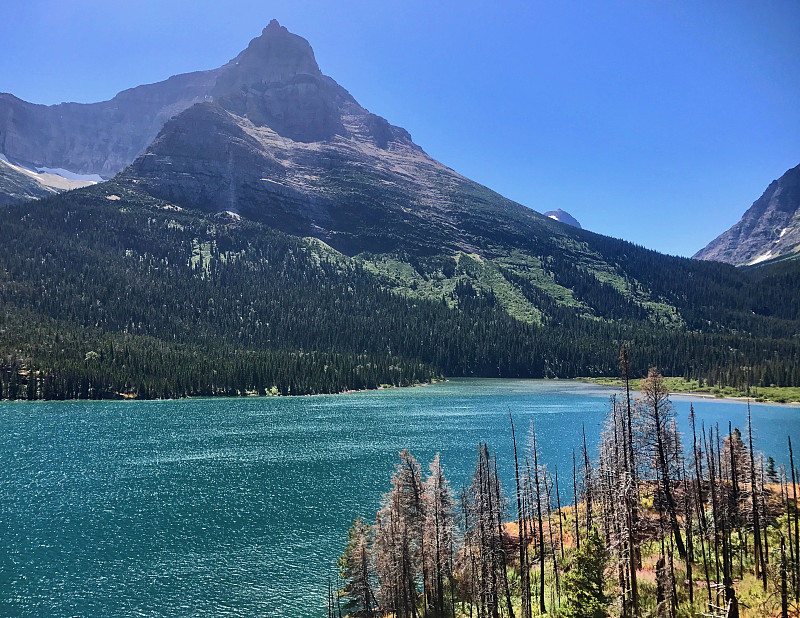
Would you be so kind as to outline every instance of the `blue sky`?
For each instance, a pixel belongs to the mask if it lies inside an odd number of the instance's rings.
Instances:
[[[507,196],[540,211],[564,208],[590,230],[626,239],[666,253],[690,255],[734,223],[772,181],[800,162],[800,2],[678,1],[490,2],[470,1],[271,1],[29,0],[0,3],[0,89],[36,103],[101,101],[128,87],[164,79],[173,74],[219,66],[236,55],[273,18],[310,41],[321,69],[350,91],[363,106],[410,131],[416,142],[441,162]]]

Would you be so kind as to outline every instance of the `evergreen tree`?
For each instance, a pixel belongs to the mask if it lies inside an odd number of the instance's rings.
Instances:
[[[357,614],[367,618],[371,618],[376,605],[370,583],[370,564],[371,558],[370,541],[372,533],[371,526],[362,519],[356,519],[349,529],[347,546],[339,559],[338,564],[341,578],[346,583],[340,593],[345,597],[345,608],[348,614]]]
[[[604,542],[596,528],[592,529],[580,549],[576,550],[572,566],[565,574],[563,580],[563,587],[566,597],[565,603],[562,607],[561,613],[564,618],[605,618],[609,615],[607,609],[609,600],[605,593],[604,572],[610,557]]]

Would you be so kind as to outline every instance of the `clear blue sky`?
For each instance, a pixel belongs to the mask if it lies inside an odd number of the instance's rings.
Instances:
[[[160,80],[177,73],[217,67],[235,56],[273,17],[311,42],[322,70],[348,89],[363,106],[410,131],[416,142],[441,162],[505,195],[539,211],[564,208],[588,228],[668,253],[690,255],[738,220],[769,183],[800,162],[800,1],[744,2],[735,0],[534,2],[339,0],[335,1],[203,0],[9,0],[0,4],[0,89],[36,103],[104,101],[126,87]]]

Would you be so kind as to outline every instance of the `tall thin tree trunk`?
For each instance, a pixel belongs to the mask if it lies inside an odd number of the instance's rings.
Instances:
[[[769,564],[769,547],[768,532],[769,522],[768,507],[765,487],[764,466],[763,455],[760,458],[760,485],[761,507],[761,520],[763,523],[763,537],[764,545],[763,549],[764,561],[764,570],[766,571]]]
[[[794,453],[792,453],[792,439],[790,436],[789,441],[789,464],[792,468],[792,495],[794,511],[794,564],[795,580],[794,599],[800,598],[800,527],[797,516],[797,479],[795,478],[794,457]]]
[[[548,527],[551,546],[551,553],[553,561],[553,571],[556,588],[556,593],[560,602],[561,595],[560,586],[560,581],[557,562],[552,519],[552,497],[551,492],[553,488],[552,482],[548,484],[546,476],[544,480],[547,493],[547,505]]]
[[[788,532],[788,541],[790,556],[790,567],[792,582],[792,589],[793,595],[796,588],[796,581],[797,583],[794,555],[794,549],[792,528],[791,513],[789,506],[788,490],[786,486],[786,475],[784,469],[781,480],[781,489],[787,516]]]
[[[540,589],[539,591],[540,613],[546,613],[545,600],[545,557],[542,514],[541,505],[541,495],[538,467],[538,451],[536,443],[536,438],[535,427],[531,423],[531,432],[533,440],[534,470],[534,478],[536,494],[537,508],[538,529],[540,548],[539,547],[540,561]]]
[[[517,448],[514,429],[513,418],[509,408],[509,415],[511,423],[512,437],[514,452],[517,507],[518,511],[520,580],[521,590],[521,612],[522,618],[531,618],[531,608],[530,585],[527,558],[527,537],[525,533],[519,472],[519,468]]]
[[[702,453],[699,449],[697,442],[696,426],[693,405],[690,404],[690,419],[693,431],[693,447],[696,476],[697,499],[699,522],[701,529],[700,539],[705,578],[707,590],[708,602],[711,603],[711,593],[709,567],[706,554],[705,543],[708,533],[708,523],[705,511],[705,504],[702,487],[703,483],[702,462]]]
[[[508,616],[510,618],[514,618],[514,614],[511,600],[507,569],[507,555],[504,542],[504,537],[502,525],[502,509],[499,484],[499,478],[497,472],[497,461],[495,456],[494,463],[494,485],[497,508],[496,509],[496,516],[498,535],[498,549],[501,559],[501,572],[504,586]]]
[[[794,568],[795,576],[795,599],[800,598],[800,527],[798,519],[797,485],[796,478],[796,473],[793,458],[793,452],[791,443],[791,439],[789,436],[789,446],[791,473],[793,492],[793,504],[795,531],[795,552],[794,550],[795,562]]]
[[[631,520],[632,536],[636,535],[639,528],[639,515],[638,511],[639,499],[639,489],[638,474],[632,430],[633,422],[630,381],[630,365],[628,355],[627,345],[623,343],[620,353],[620,365],[625,384],[627,421],[627,447],[629,462],[628,470],[631,476],[631,480],[633,485],[634,497],[631,501]],[[636,569],[632,569],[633,573],[642,566],[640,547],[637,543],[633,543],[635,563]],[[638,588],[634,593],[632,589],[634,608],[634,614],[638,616]],[[632,587],[636,587],[635,578],[633,574]]]
[[[576,459],[574,448],[572,453],[573,459],[573,481],[574,503],[575,536],[575,550],[580,549],[580,532],[578,508],[577,491],[576,461]]]
[[[562,508],[560,500],[560,493],[558,481],[558,476],[557,467],[554,468],[555,474],[555,479],[556,493],[558,513],[559,524],[560,540],[560,550],[562,562],[564,559],[564,545],[563,522],[563,517]]]
[[[584,490],[586,506],[586,520],[587,538],[592,528],[592,494],[591,467],[586,444],[585,424],[583,427],[583,438],[584,472],[584,480],[585,490]]]
[[[684,507],[686,522],[686,541],[687,547],[686,574],[688,585],[689,604],[694,604],[694,583],[692,570],[694,558],[693,533],[692,529],[693,525],[692,511],[690,499],[690,494],[685,464],[685,458],[682,462],[684,489]]]
[[[787,582],[786,561],[785,542],[783,537],[781,537],[781,559],[780,568],[781,590],[781,618],[788,618],[788,605]]]
[[[672,491],[664,439],[659,428],[660,424],[657,411],[655,411],[656,421],[657,451],[661,469],[661,475],[670,523],[678,552],[683,560],[686,556],[686,552],[677,518],[676,507]]]
[[[754,455],[750,403],[748,398],[747,406],[748,432],[750,455],[750,469],[752,513],[753,522],[755,565],[755,574],[757,578],[761,574],[763,589],[765,592],[767,588],[767,578],[766,567],[761,540],[761,531],[756,486]]]
[[[730,511],[722,518],[722,539],[723,561],[723,582],[726,603],[730,603],[731,599],[735,599],[735,595],[733,587],[733,573],[731,543]],[[716,435],[717,441],[717,447],[718,465],[721,472],[722,464],[721,455],[722,449],[720,445],[720,434],[718,426]]]
[[[743,555],[746,547],[746,539],[743,539],[742,530],[742,521],[739,510],[739,499],[740,495],[739,488],[738,462],[734,452],[734,437],[732,431],[732,424],[729,420],[729,452],[730,462],[731,484],[732,490],[729,496],[729,517],[731,536],[735,527],[739,538],[739,550],[740,578],[743,577]],[[731,543],[731,577],[733,577],[733,546]]]
[[[716,488],[714,452],[713,449],[713,440],[714,436],[713,429],[709,430],[709,441],[706,445],[706,455],[708,459],[709,477],[709,483],[711,494],[712,517],[714,525],[714,539],[715,581],[718,585],[720,581],[720,554],[719,545],[720,541],[719,518],[719,511]],[[705,428],[703,431],[705,441]],[[716,588],[717,594],[718,601],[718,588]]]

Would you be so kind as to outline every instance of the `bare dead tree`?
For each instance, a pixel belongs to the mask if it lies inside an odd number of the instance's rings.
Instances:
[[[752,519],[754,539],[754,551],[755,573],[756,577],[761,577],[764,592],[767,588],[767,574],[764,554],[762,550],[760,521],[759,514],[759,509],[756,486],[755,462],[752,429],[750,403],[748,399],[747,406],[748,432],[749,446],[750,474],[750,482],[752,509]]]
[[[641,387],[645,405],[644,409],[648,425],[648,434],[650,443],[654,451],[661,479],[662,489],[666,504],[667,513],[672,532],[679,555],[682,559],[686,559],[686,551],[683,541],[677,517],[677,512],[671,484],[667,445],[667,435],[669,424],[674,414],[669,398],[669,393],[663,382],[663,378],[656,368],[651,368],[646,379],[642,380]]]
[[[633,424],[634,412],[632,403],[630,381],[630,365],[628,355],[627,345],[623,344],[620,351],[620,368],[625,387],[626,421],[626,436],[628,460],[627,471],[631,478],[631,485],[635,494],[630,501],[631,535],[631,542],[636,567],[630,569],[633,574],[632,589],[634,612],[638,614],[638,590],[635,573],[636,569],[641,568],[641,553],[638,545],[633,538],[637,533],[639,526],[639,513],[638,509],[639,499],[639,488],[638,467],[635,447],[633,437]]]
[[[784,537],[781,537],[780,554],[780,569],[781,591],[781,618],[788,618],[788,600],[787,577],[785,543]]]
[[[708,603],[711,604],[711,586],[710,581],[709,566],[706,553],[706,542],[709,537],[708,521],[706,515],[706,509],[703,491],[704,478],[702,464],[702,449],[698,444],[696,428],[696,422],[693,405],[690,403],[690,421],[692,426],[693,438],[693,455],[695,466],[697,499],[698,521],[700,528],[700,540]]]
[[[573,478],[574,508],[575,534],[575,541],[576,549],[580,549],[580,530],[578,509],[577,488],[576,458],[574,448],[572,453],[573,465]]]
[[[535,427],[532,421],[529,432],[532,453],[534,460],[534,487],[536,494],[536,507],[538,528],[539,548],[540,574],[539,603],[540,613],[546,613],[545,598],[545,553],[543,529],[543,521],[541,503],[541,487],[539,475],[538,452],[536,437]]]
[[[506,550],[505,537],[502,525],[502,519],[504,511],[503,502],[497,470],[497,461],[495,457],[494,462],[494,482],[495,496],[497,504],[496,514],[497,530],[499,542],[497,548],[499,560],[499,569],[504,587],[506,602],[506,607],[509,618],[514,618],[514,614],[511,599],[510,588],[508,578],[508,558]]]
[[[793,538],[791,513],[788,494],[787,483],[787,477],[785,468],[781,465],[781,489],[782,497],[787,517],[788,541],[790,556],[789,560],[792,582],[792,594],[796,590],[797,574],[795,566],[795,562]]]
[[[795,588],[794,593],[795,599],[800,598],[800,523],[798,519],[798,510],[797,491],[796,470],[794,465],[792,445],[790,436],[788,437],[792,485],[793,497],[793,504],[795,534],[794,541],[795,542],[794,555]]]
[[[528,560],[527,556],[528,542],[524,520],[524,516],[522,504],[522,492],[520,482],[519,465],[517,447],[514,428],[513,418],[509,409],[509,414],[511,425],[513,446],[514,450],[515,472],[518,521],[520,577],[521,593],[521,612],[522,618],[531,618],[531,603],[530,580],[528,568]]]
[[[557,467],[554,468],[555,476],[555,483],[557,504],[559,525],[559,532],[560,540],[559,544],[562,562],[564,559],[564,549],[563,516],[558,479],[558,474]]]
[[[422,542],[425,549],[424,553],[429,563],[427,571],[431,576],[429,581],[430,591],[427,595],[429,607],[433,605],[433,615],[437,617],[446,617],[444,586],[446,581],[452,582],[452,564],[454,548],[454,502],[450,488],[441,468],[438,452],[429,467],[430,474],[424,482],[425,521]]]
[[[592,529],[592,489],[591,466],[586,443],[585,424],[583,427],[583,446],[584,468],[584,498],[586,505],[586,522],[587,536]]]

